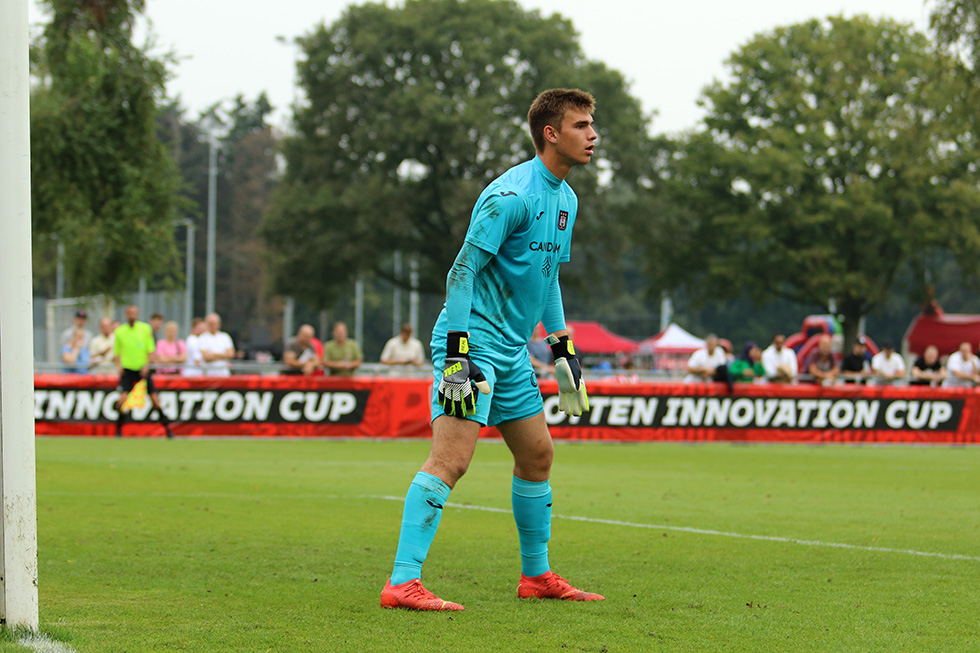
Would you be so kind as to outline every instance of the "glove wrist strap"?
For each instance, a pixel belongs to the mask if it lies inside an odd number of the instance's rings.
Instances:
[[[567,335],[557,337],[553,335],[549,335],[546,339],[546,343],[550,345],[553,356],[556,359],[563,358],[567,359],[575,357],[575,350],[572,342]]]
[[[468,355],[469,348],[468,345],[468,332],[454,331],[450,331],[447,335],[447,357],[458,357]]]

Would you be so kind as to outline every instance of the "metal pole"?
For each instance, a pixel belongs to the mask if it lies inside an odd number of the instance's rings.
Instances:
[[[56,299],[60,299],[64,297],[64,288],[65,284],[64,273],[64,244],[56,234],[57,242],[57,252],[56,275],[56,286],[55,295]]]
[[[185,284],[184,310],[186,333],[189,334],[191,328],[193,316],[194,261],[195,229],[194,223],[190,220],[185,220],[180,223],[186,227],[185,272]]]
[[[410,260],[410,284],[411,288],[409,302],[409,321],[414,332],[418,334],[419,306],[419,271],[418,254],[413,254]]]
[[[216,227],[216,192],[217,170],[217,149],[216,140],[213,134],[209,134],[208,198],[207,221],[207,258],[206,281],[206,297],[205,312],[209,314],[215,311],[215,249]]]
[[[362,277],[358,275],[355,285],[355,319],[354,338],[363,349],[363,297],[364,283]]]
[[[0,418],[0,554],[0,617],[7,628],[26,628],[37,632],[39,625],[37,540],[33,376],[31,192],[28,32],[28,0],[6,0],[0,3],[0,199],[0,241],[3,245],[3,254],[0,258]]]
[[[282,333],[283,346],[285,347],[294,332],[294,317],[295,303],[293,297],[285,297],[283,316],[283,335]]]
[[[402,256],[400,251],[396,251],[394,255],[394,274],[395,282],[393,294],[392,334],[398,334],[401,323],[401,288],[400,283],[402,271]]]
[[[148,320],[149,316],[146,306],[147,294],[147,286],[145,277],[141,276],[139,280],[138,295],[137,305],[139,309],[141,318],[144,320]]]
[[[668,292],[664,290],[661,295],[660,327],[660,332],[665,331],[672,321],[673,314],[672,301]]]

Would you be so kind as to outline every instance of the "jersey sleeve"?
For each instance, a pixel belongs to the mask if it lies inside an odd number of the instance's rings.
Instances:
[[[472,305],[473,289],[476,275],[488,262],[491,256],[489,252],[467,240],[463,245],[447,277],[447,285],[446,308],[449,331],[468,331],[469,318]]]
[[[542,320],[546,333],[550,334],[566,328],[562,299],[558,278],[557,270],[553,278]]]
[[[528,220],[529,211],[525,196],[516,189],[511,190],[504,186],[498,186],[482,194],[473,210],[470,224],[465,241],[472,244],[489,253],[495,255],[506,238]]]

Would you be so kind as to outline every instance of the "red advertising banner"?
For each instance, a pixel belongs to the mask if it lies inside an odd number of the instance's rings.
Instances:
[[[649,441],[886,442],[951,444],[980,442],[980,394],[977,390],[906,387],[743,385],[728,393],[722,384],[624,383],[613,380],[589,381],[590,410],[576,419],[559,412],[555,381],[541,381],[547,423],[555,439]],[[429,437],[431,380],[372,377],[343,378],[286,376],[175,377],[156,376],[159,399],[177,435],[311,437]],[[35,376],[35,409],[37,435],[115,435],[117,393],[115,376],[54,375]],[[149,401],[124,425],[125,436],[163,436],[163,428],[153,421]],[[497,436],[495,429],[484,429],[484,436]]]

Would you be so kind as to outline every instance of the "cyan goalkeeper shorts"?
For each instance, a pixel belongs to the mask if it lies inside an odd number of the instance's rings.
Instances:
[[[487,395],[481,394],[477,389],[473,389],[476,399],[476,415],[465,417],[486,426],[494,426],[501,423],[525,419],[543,411],[543,401],[526,347],[493,349],[481,348],[470,342],[469,356],[485,376],[491,387],[491,393]],[[438,402],[438,388],[445,366],[446,348],[445,335],[433,338],[431,345],[434,383],[431,395],[431,420],[446,414]]]

